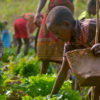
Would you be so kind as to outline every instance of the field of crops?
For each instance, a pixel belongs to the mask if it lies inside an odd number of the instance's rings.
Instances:
[[[57,70],[54,66],[56,65],[52,63],[49,66],[49,67],[48,71],[46,75],[40,75],[40,71],[41,63],[38,59],[37,55],[35,53],[34,49],[32,48],[29,49],[29,52],[27,56],[24,56],[23,52],[24,50],[24,48],[22,48],[20,53],[16,58],[15,55],[15,51],[16,47],[12,46],[12,48],[8,49],[4,49],[4,51],[2,59],[0,61],[0,100],[89,100],[88,93],[88,89],[90,88],[81,88],[81,94],[79,90],[75,91],[74,91],[71,86],[72,86],[72,81],[70,80],[66,80],[58,93],[52,96],[52,98],[50,98],[50,93],[54,83],[55,79],[57,75]],[[36,12],[37,5],[39,1],[40,0],[0,0],[0,21],[4,21],[7,20],[9,24],[8,27],[11,32],[11,36],[13,33],[13,23],[16,18],[20,15],[27,12]],[[77,19],[80,13],[81,12],[85,10],[86,10],[86,0],[76,0],[74,1],[75,7],[75,18]],[[43,11],[48,7],[46,6]],[[81,7],[79,10],[78,7]]]
[[[79,91],[76,91],[72,90],[71,86],[72,82],[69,80],[65,81],[65,82],[60,90],[58,94],[52,96],[54,97],[50,98],[49,97],[50,93],[53,86],[54,81],[55,81],[57,70],[54,68],[52,62],[49,67],[48,72],[46,75],[40,75],[40,70],[41,62],[39,62],[37,57],[34,52],[34,50],[30,48],[28,55],[25,57],[24,58],[23,50],[24,49],[22,49],[20,54],[15,58],[14,53],[15,55],[15,48],[13,48],[9,50],[11,51],[5,50],[5,51],[2,58],[2,61],[0,61],[0,100],[21,100],[22,97],[22,100],[82,100],[81,96],[80,95]],[[83,90],[82,89],[82,93],[87,100],[88,100],[88,96],[86,95],[87,93],[87,89]]]

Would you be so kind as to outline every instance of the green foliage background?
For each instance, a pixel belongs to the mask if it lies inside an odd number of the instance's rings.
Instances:
[[[39,0],[0,0],[0,21],[5,21],[6,19],[9,23],[9,27],[12,31],[13,33],[13,27],[12,26],[15,19],[19,16],[24,13],[30,12],[34,12],[35,14],[37,7],[37,3],[38,5]],[[76,18],[79,16],[82,11],[86,10],[86,5],[88,1],[89,0],[74,0],[75,10],[75,14],[74,14]],[[45,11],[47,7],[48,6],[46,5],[43,11]],[[47,4],[48,4],[49,0],[48,0]]]
[[[20,16],[21,15],[28,12],[32,12],[35,13],[36,11],[37,5],[39,1],[40,0],[0,0],[0,21],[8,21],[9,25],[8,26],[12,32],[13,34],[13,24],[14,20]],[[45,9],[47,6],[44,8]],[[8,1],[10,2],[7,2]]]

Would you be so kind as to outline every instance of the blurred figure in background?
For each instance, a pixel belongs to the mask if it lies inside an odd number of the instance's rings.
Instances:
[[[10,33],[7,27],[8,23],[8,22],[5,21],[4,23],[5,27],[4,28],[1,32],[2,33],[1,37],[4,49],[5,48],[9,48],[10,46]]]
[[[88,4],[87,11],[89,15],[89,16],[94,15],[96,15],[96,0],[90,0]],[[100,4],[100,1],[99,2]]]
[[[34,32],[34,31],[36,28],[36,26],[33,21],[34,21],[34,15],[36,14],[31,13],[27,13],[22,15],[17,19],[15,20],[13,25],[14,27],[14,33],[15,31],[14,38],[16,39],[17,45],[16,54],[17,56],[20,52],[20,51],[22,44],[22,38],[23,40],[25,45],[24,50],[24,55],[27,55],[30,43],[29,42],[30,37],[30,33]]]
[[[96,17],[96,0],[89,0],[87,7],[87,11],[82,12],[78,19],[81,20],[87,18],[92,18]],[[100,0],[99,3],[100,5]]]

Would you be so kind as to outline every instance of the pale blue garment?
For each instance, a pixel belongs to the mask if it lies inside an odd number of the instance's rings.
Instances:
[[[2,32],[1,39],[2,39],[3,47],[5,48],[9,48],[10,46],[10,35],[9,30],[8,32],[5,28]]]

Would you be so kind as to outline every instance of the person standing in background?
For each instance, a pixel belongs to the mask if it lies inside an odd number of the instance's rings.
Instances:
[[[96,0],[89,0],[87,7],[87,10],[82,12],[78,18],[78,20],[82,20],[88,18],[96,18]],[[99,3],[100,5],[100,0]]]
[[[34,14],[32,13],[27,13],[22,15],[17,19],[15,20],[13,25],[15,34],[14,33],[14,38],[15,38],[17,43],[16,56],[20,53],[20,51],[22,44],[22,40],[23,40],[25,45],[24,50],[24,55],[27,55],[30,43],[29,42],[30,37],[30,33],[34,32],[34,31],[36,28],[36,26],[33,21],[34,19]]]
[[[5,21],[4,23],[5,27],[4,28],[1,32],[2,34],[1,33],[1,38],[3,45],[4,48],[9,48],[10,46],[10,33],[7,27],[8,23],[8,22]]]

